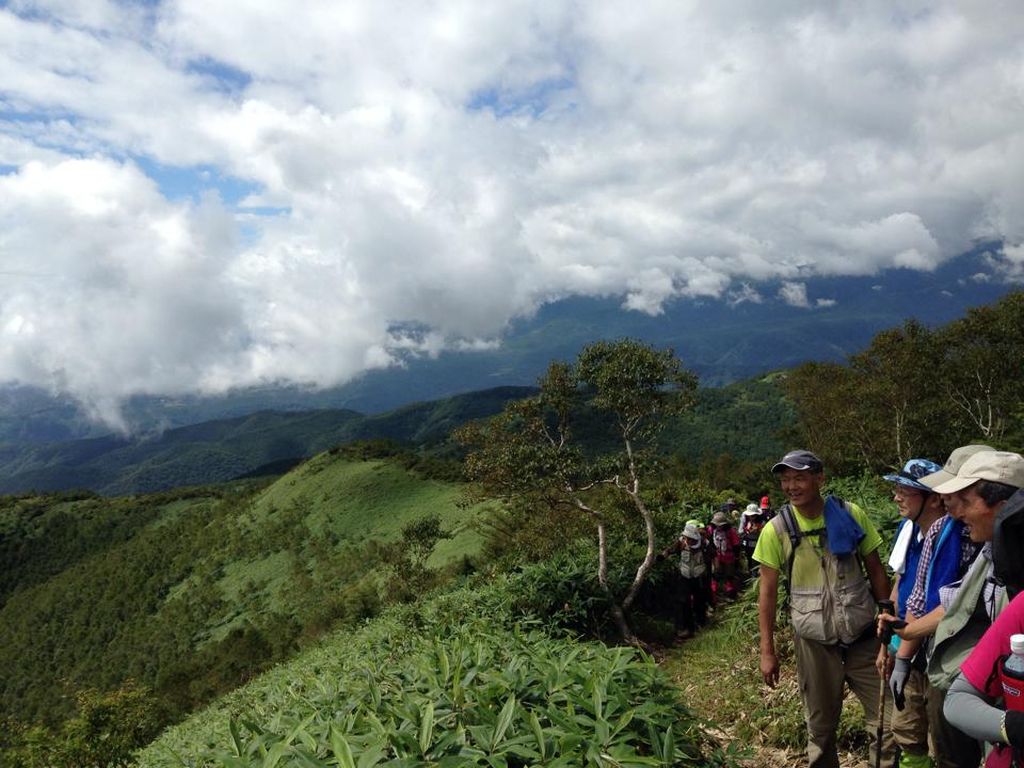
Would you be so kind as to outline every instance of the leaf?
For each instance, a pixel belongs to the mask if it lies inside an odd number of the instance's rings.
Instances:
[[[350,745],[341,732],[332,726],[330,730],[330,740],[333,753],[338,766],[341,768],[356,768]]]
[[[495,749],[497,745],[504,737],[505,733],[511,724],[515,712],[516,704],[516,699],[514,695],[508,698],[499,716],[492,741],[491,748]]]
[[[238,723],[235,718],[229,718],[229,731],[235,751],[235,755],[241,757],[243,754],[243,750],[241,738],[238,727]]]
[[[625,712],[616,725],[611,735],[614,737],[622,731],[633,721],[635,710],[630,709]]]
[[[263,768],[275,768],[289,748],[288,744],[282,742],[278,742],[271,747],[266,756],[263,763]]]
[[[385,759],[387,752],[379,746],[365,749],[360,755],[357,764],[357,768],[372,768]]]
[[[434,720],[434,706],[432,702],[428,702],[424,708],[421,719],[419,735],[419,743],[421,754],[426,757],[433,738]]]
[[[530,710],[528,716],[529,723],[537,743],[537,748],[542,762],[546,758],[546,745],[543,730],[536,714],[533,710]]]
[[[437,646],[437,652],[442,685],[447,684],[450,674],[450,663],[448,655],[445,650],[444,647],[439,644]]]
[[[673,727],[670,725],[666,731],[664,741],[662,753],[663,763],[668,766],[673,765],[675,758],[675,742],[674,738]]]

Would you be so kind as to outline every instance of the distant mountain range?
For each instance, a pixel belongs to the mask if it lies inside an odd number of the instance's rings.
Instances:
[[[582,347],[593,340],[634,337],[662,346],[672,346],[705,387],[721,385],[812,360],[840,360],[864,347],[877,332],[913,317],[932,327],[962,316],[967,308],[989,303],[1006,294],[1011,286],[977,276],[990,272],[984,262],[986,247],[981,246],[929,273],[899,268],[870,276],[804,279],[809,306],[793,306],[780,299],[781,282],[752,283],[755,300],[680,299],[669,303],[659,317],[623,310],[620,299],[568,298],[543,306],[534,317],[513,322],[498,349],[470,352],[446,352],[433,359],[408,358],[403,367],[368,372],[343,386],[316,391],[293,386],[252,388],[217,397],[135,397],[125,404],[125,417],[142,435],[202,422],[240,417],[262,410],[290,412],[318,409],[346,409],[374,415],[408,404],[503,386],[531,386],[552,359],[572,359]],[[110,430],[87,420],[70,397],[55,397],[32,387],[12,386],[0,389],[0,447],[102,437]]]
[[[142,439],[111,436],[45,443],[0,446],[0,494],[86,489],[106,495],[125,495],[220,483],[238,478],[283,473],[302,460],[327,449],[358,440],[390,440],[415,453],[416,462],[460,457],[460,448],[449,439],[452,431],[465,422],[498,413],[507,402],[534,394],[534,387],[500,387],[402,407],[386,413],[367,416],[345,409],[285,412],[268,411],[174,428]],[[783,451],[784,429],[793,422],[792,408],[781,386],[784,375],[771,375],[716,388],[701,388],[694,409],[665,423],[660,446],[664,452],[694,463],[728,454],[743,461],[765,461]],[[606,440],[606,425],[584,419],[576,424],[577,433],[597,446]]]
[[[0,446],[0,493],[86,489],[109,495],[143,493],[179,487],[211,484],[264,472],[279,474],[303,459],[334,446],[361,439],[388,439],[408,445],[428,447],[446,439],[453,429],[469,420],[498,413],[507,401],[524,397],[535,391],[529,388],[503,387],[427,403],[409,405],[383,415],[366,416],[350,410],[320,410],[295,412],[267,411],[180,427],[144,439],[110,436],[37,444]]]

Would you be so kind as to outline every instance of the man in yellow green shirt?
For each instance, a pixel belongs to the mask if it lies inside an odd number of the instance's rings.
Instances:
[[[887,601],[891,587],[878,553],[882,538],[866,514],[859,506],[821,495],[825,480],[822,461],[808,450],[788,452],[772,469],[788,502],[762,531],[752,557],[760,564],[759,613],[761,670],[765,683],[773,688],[779,680],[779,664],[774,639],[780,573],[787,583],[799,685],[808,729],[808,759],[810,768],[839,768],[836,740],[845,684],[862,703],[872,737],[878,729],[880,679],[875,664],[879,643],[875,630],[876,602]],[[882,766],[894,765],[892,740],[887,726],[882,746]]]

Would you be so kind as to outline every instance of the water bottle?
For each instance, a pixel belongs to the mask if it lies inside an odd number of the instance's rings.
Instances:
[[[1024,634],[1016,634],[1011,636],[1010,641],[1011,653],[1002,664],[1000,674],[1006,709],[1011,710],[1024,711]]]

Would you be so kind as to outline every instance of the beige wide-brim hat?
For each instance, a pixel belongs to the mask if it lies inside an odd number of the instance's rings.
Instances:
[[[972,444],[959,447],[952,451],[942,469],[937,472],[921,477],[917,481],[936,491],[938,485],[955,479],[959,470],[970,456],[983,451],[995,451],[991,446]]]
[[[935,487],[936,492],[946,494],[955,493],[968,487],[981,480],[997,482],[1017,488],[1024,487],[1024,457],[1017,453],[1002,451],[981,451],[970,456],[963,464],[955,477]]]

